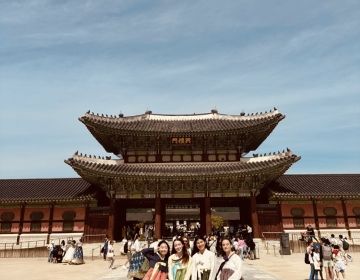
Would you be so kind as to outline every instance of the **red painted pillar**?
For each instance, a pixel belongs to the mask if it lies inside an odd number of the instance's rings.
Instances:
[[[317,202],[314,200],[312,200],[313,207],[314,217],[315,227],[318,233],[318,236],[321,237],[321,233],[319,229],[319,221],[317,207]]]
[[[210,234],[212,230],[211,217],[211,204],[210,197],[205,197],[204,199],[204,203],[205,221],[205,234],[208,235]]]
[[[160,194],[156,194],[155,203],[155,238],[160,239],[161,239],[162,236],[161,235],[162,224],[161,221],[161,214],[162,210],[161,199],[159,195]]]
[[[284,230],[283,225],[282,210],[281,205],[281,201],[278,201],[277,206],[277,210],[279,218],[279,226],[278,226],[281,232],[282,231]]]
[[[49,219],[48,228],[47,243],[51,242],[50,241],[50,236],[52,232],[53,223],[54,209],[54,204],[51,204],[50,206],[50,210]]]
[[[114,198],[110,198],[110,205],[108,221],[108,228],[107,233],[109,240],[113,240],[114,236],[114,231],[115,213],[115,200]]]
[[[26,205],[22,204],[20,209],[20,213],[19,228],[17,239],[17,245],[18,245],[20,241],[20,237],[23,231],[24,218],[25,210],[25,206]]]
[[[253,231],[253,235],[255,238],[259,238],[260,236],[259,230],[258,215],[256,209],[256,198],[255,194],[251,194],[251,201],[250,205],[251,211],[251,219]]]
[[[346,204],[344,200],[344,199],[341,200],[342,203],[342,207],[344,220],[346,229],[348,233],[349,238],[351,238],[351,233],[349,225],[348,217],[347,212]]]

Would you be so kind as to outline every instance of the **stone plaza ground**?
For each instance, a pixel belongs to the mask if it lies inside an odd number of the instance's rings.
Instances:
[[[62,280],[66,279],[87,280],[125,280],[127,272],[120,267],[125,261],[125,257],[118,256],[115,263],[115,269],[111,270],[108,267],[109,263],[98,257],[93,260],[87,258],[85,264],[81,265],[52,264],[48,263],[46,258],[8,258],[0,259],[0,279],[3,280]],[[254,260],[245,260],[244,265],[244,276],[245,280],[272,280],[283,280],[287,279],[296,280],[301,280],[308,279],[309,271],[309,265],[304,264],[303,258],[303,254],[294,254],[287,256],[268,254],[261,252],[260,259]],[[346,279],[354,280],[359,279],[360,271],[360,253],[352,253],[354,261],[348,265],[346,273]]]

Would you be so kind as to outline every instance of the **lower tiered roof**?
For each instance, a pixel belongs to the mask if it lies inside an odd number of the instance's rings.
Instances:
[[[272,155],[249,158],[243,158],[239,161],[233,162],[199,162],[155,163],[125,163],[121,160],[101,159],[76,154],[64,162],[73,167],[78,174],[87,181],[100,186],[109,194],[116,195],[129,198],[139,196],[153,196],[157,194],[165,195],[164,193],[171,197],[176,197],[176,195],[200,195],[207,193],[219,196],[226,193],[236,194],[236,196],[248,196],[252,193],[259,191],[263,186],[282,175],[295,162],[301,158],[288,151]]]
[[[167,179],[176,178],[188,178],[194,176],[198,176],[210,178],[213,177],[245,176],[262,174],[277,169],[286,170],[295,162],[301,158],[288,151],[269,156],[249,158],[243,158],[239,161],[225,162],[199,162],[143,163],[125,163],[121,160],[111,160],[113,159],[104,160],[80,155],[76,155],[64,161],[74,168],[80,176],[86,176],[86,174],[96,174],[100,176],[119,177],[130,177],[163,178]]]

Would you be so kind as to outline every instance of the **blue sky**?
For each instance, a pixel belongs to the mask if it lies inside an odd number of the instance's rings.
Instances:
[[[260,153],[277,151],[288,147],[303,158],[287,172],[291,174],[326,173],[360,173],[360,1],[352,1],[144,1],[0,1],[0,178],[45,178],[74,177],[78,175],[63,161],[77,150],[86,154],[108,155],[77,118],[89,110],[97,113],[130,115],[143,113],[148,109],[156,113],[202,113],[217,108],[220,113],[231,114],[262,112],[276,107],[287,116],[256,152]]]

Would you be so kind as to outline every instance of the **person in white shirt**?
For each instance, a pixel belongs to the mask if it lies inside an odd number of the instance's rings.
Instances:
[[[213,279],[214,275],[215,258],[215,254],[206,248],[206,240],[201,237],[197,237],[194,242],[194,246],[192,252],[192,275],[191,280],[209,280]]]
[[[114,246],[114,240],[111,240],[108,246],[107,253],[107,258],[110,262],[109,269],[115,268],[113,266],[115,259],[114,249],[113,244]]]
[[[133,255],[135,252],[139,252],[143,249],[142,248],[141,244],[139,240],[140,236],[138,235],[136,235],[135,238],[135,240],[132,247],[131,246],[131,251]]]
[[[338,240],[336,239],[334,234],[331,234],[331,236],[329,240],[333,248],[335,245],[338,245]]]
[[[215,280],[238,280],[242,278],[242,261],[240,257],[232,250],[232,246],[231,241],[229,238],[223,238],[221,242],[222,255],[223,255],[224,260],[221,264],[215,276]]]

